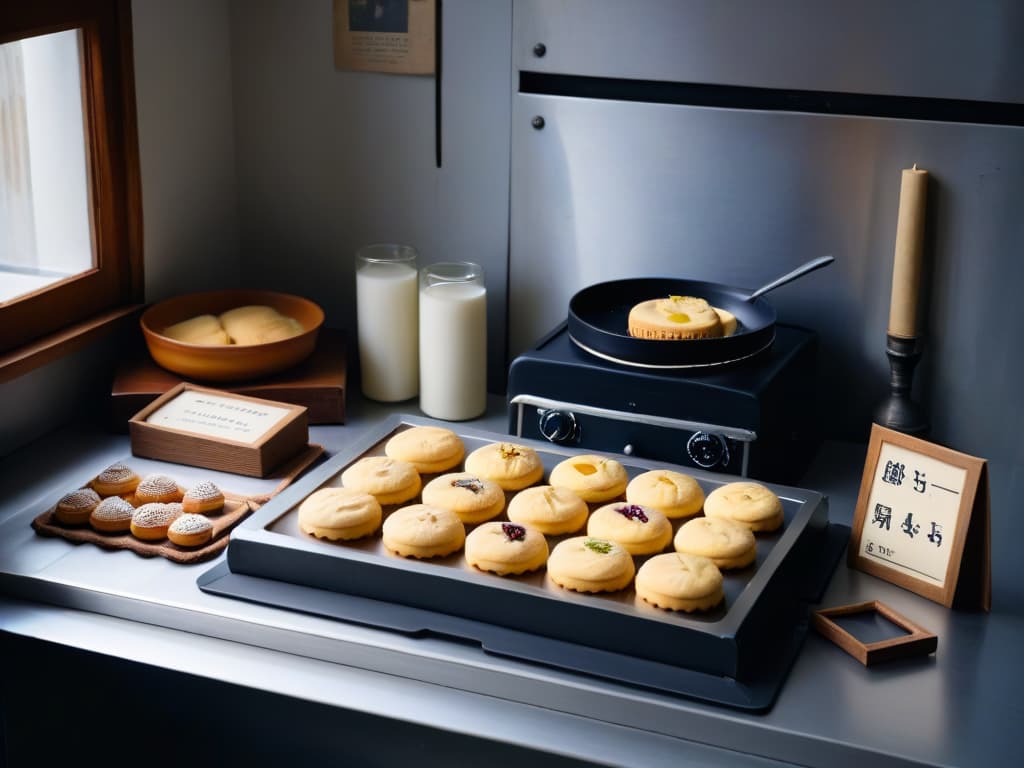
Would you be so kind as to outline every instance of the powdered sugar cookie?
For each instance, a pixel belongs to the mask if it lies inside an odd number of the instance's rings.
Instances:
[[[567,488],[545,485],[526,488],[516,493],[508,505],[507,512],[508,520],[535,528],[545,535],[557,535],[578,532],[586,523],[589,512],[587,504],[576,494]]]
[[[150,474],[143,478],[135,489],[135,504],[140,506],[150,503],[166,503],[181,502],[184,491],[175,480],[164,474]]]
[[[83,488],[68,493],[61,497],[57,503],[54,512],[56,519],[66,525],[81,525],[87,522],[92,512],[101,500],[98,494],[91,488]]]
[[[482,570],[502,575],[518,574],[536,570],[546,563],[549,552],[545,537],[538,531],[523,525],[506,522],[486,522],[477,527],[465,539],[465,555],[467,563]]]
[[[531,485],[541,479],[544,469],[540,458],[535,450],[527,446],[509,442],[487,444],[475,450],[466,457],[465,466],[466,471],[483,478],[493,480],[504,490],[515,491]]]
[[[140,476],[124,463],[118,462],[111,465],[98,474],[89,485],[102,497],[115,496],[121,496],[133,493],[141,480]]]
[[[407,502],[418,495],[422,487],[422,481],[417,471],[411,464],[385,456],[375,456],[361,458],[343,471],[341,475],[342,485],[373,495],[381,505],[392,505]]]
[[[166,538],[169,526],[175,519],[183,514],[180,503],[171,503],[151,502],[138,507],[133,514],[129,529],[133,535],[141,540],[161,540]]]
[[[203,545],[212,540],[213,534],[213,524],[205,515],[190,513],[185,513],[176,518],[167,529],[167,538],[174,544],[184,547],[195,547]]]
[[[120,496],[114,495],[103,499],[92,511],[89,517],[89,522],[93,529],[103,532],[124,532],[130,530],[130,525],[135,509],[130,503]]]
[[[599,507],[591,515],[587,525],[587,533],[592,537],[611,540],[619,543],[632,555],[640,555],[651,554],[663,551],[672,539],[672,526],[668,519],[659,511],[636,504],[618,502]]]
[[[638,597],[662,609],[689,612],[708,610],[718,605],[724,598],[723,579],[720,571],[709,558],[683,553],[666,553],[651,558],[644,563],[636,574],[635,588]]]
[[[191,487],[185,492],[182,499],[183,509],[186,514],[207,514],[221,511],[225,503],[224,494],[216,484],[208,480],[202,481]]]

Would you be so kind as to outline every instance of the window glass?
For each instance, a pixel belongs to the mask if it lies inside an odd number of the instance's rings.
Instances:
[[[0,304],[93,269],[96,263],[92,223],[85,122],[83,109],[82,46],[81,30],[71,30],[21,39],[0,45]]]

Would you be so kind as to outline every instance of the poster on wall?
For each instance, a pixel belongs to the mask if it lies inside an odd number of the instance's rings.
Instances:
[[[429,75],[435,72],[435,26],[436,0],[334,0],[334,56],[336,69],[401,74]]]

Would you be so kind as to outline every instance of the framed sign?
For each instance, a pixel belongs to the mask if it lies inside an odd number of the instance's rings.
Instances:
[[[990,610],[991,590],[989,498],[986,461],[874,424],[872,431],[852,527],[847,564],[949,607],[954,606]]]
[[[128,423],[133,455],[259,477],[266,476],[284,461],[293,457],[308,445],[308,420],[306,407],[257,398],[181,383],[137,413]]]
[[[435,73],[436,0],[334,0],[333,9],[335,69],[340,70],[353,70],[400,74],[429,75]]]

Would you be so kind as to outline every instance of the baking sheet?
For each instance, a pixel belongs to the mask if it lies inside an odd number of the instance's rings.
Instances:
[[[463,636],[466,621],[535,640],[539,644],[568,644],[615,656],[741,680],[758,678],[767,659],[777,667],[777,657],[790,658],[794,633],[802,632],[800,612],[809,596],[821,589],[820,556],[827,523],[827,503],[821,493],[769,484],[783,502],[785,524],[779,532],[759,536],[756,565],[725,575],[725,604],[706,614],[686,614],[663,611],[638,600],[631,587],[618,593],[590,595],[568,591],[549,581],[545,571],[516,577],[501,577],[469,567],[461,554],[425,561],[401,558],[385,550],[379,536],[355,543],[321,541],[302,533],[297,526],[297,507],[313,490],[340,484],[341,471],[362,457],[382,454],[385,442],[399,430],[422,424],[445,425],[460,434],[468,452],[487,443],[510,440],[509,436],[413,416],[397,416],[382,423],[268,503],[235,530],[228,549],[227,573],[256,580],[252,591],[233,595],[263,601],[258,583],[279,582],[368,600],[379,606],[403,606],[434,618],[421,628],[425,631]],[[654,468],[673,468],[695,477],[706,492],[738,478],[616,455],[631,475]],[[536,441],[517,440],[538,450],[547,471],[566,457],[588,452]],[[558,665],[548,652],[524,651],[519,641],[516,655]],[[415,633],[415,626],[382,618],[379,625]],[[356,620],[374,624],[363,612]],[[336,609],[323,608],[324,615],[337,615]],[[208,579],[200,586],[215,592]],[[549,537],[552,548],[561,537]]]

